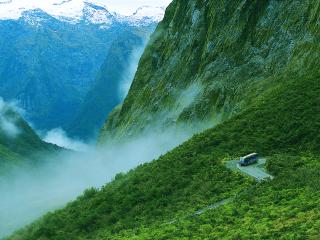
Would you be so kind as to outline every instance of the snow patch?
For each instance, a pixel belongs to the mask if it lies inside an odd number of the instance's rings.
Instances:
[[[160,21],[162,20],[164,16],[165,9],[164,5],[163,7],[142,6],[137,9],[131,17],[133,18],[140,19],[146,18],[150,18],[156,21]]]
[[[88,22],[95,24],[101,24],[108,25],[112,23],[112,20],[114,16],[105,8],[98,6],[97,6],[90,4],[86,4],[84,9],[83,10],[84,13],[83,14]]]

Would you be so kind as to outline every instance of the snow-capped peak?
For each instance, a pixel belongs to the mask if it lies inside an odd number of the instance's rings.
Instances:
[[[96,24],[102,24],[107,25],[111,23],[114,17],[114,14],[110,13],[105,7],[101,6],[95,5],[91,3],[86,2],[84,7],[83,10],[83,18],[87,21]]]
[[[0,0],[0,20],[7,19],[18,19],[22,17],[27,17],[25,13],[29,13],[36,9],[40,10],[57,19],[72,22],[77,22],[84,20],[91,23],[108,25],[111,22],[116,18],[121,21],[126,20],[135,24],[140,21],[147,22],[159,22],[163,17],[165,8],[172,0],[125,0],[121,1],[115,0],[41,0]],[[152,5],[146,5],[141,3],[149,3]],[[133,10],[134,6],[137,10]],[[164,4],[160,5],[163,1]]]
[[[12,2],[12,0],[0,0],[0,4],[8,4]]]
[[[47,0],[43,1],[35,0],[9,0],[11,1],[4,0],[0,0],[3,4],[0,4],[0,19],[19,19],[23,14],[23,12],[30,11],[37,9],[40,9],[50,15],[56,18],[64,17],[70,19],[77,19],[81,18],[82,14],[82,9],[84,8],[84,4],[83,0]]]
[[[164,15],[165,10],[165,6],[160,7],[146,6],[141,6],[136,10],[132,16],[133,18],[140,19],[148,18],[158,22],[162,20]]]

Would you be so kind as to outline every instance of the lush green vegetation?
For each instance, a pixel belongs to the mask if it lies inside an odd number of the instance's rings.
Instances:
[[[319,44],[319,3],[315,1],[222,1],[197,1],[184,3],[175,0],[168,10],[164,21],[158,28],[158,32],[143,57],[134,83],[124,105],[118,108],[110,122],[116,135],[122,136],[134,129],[139,131],[152,120],[157,117],[159,112],[173,104],[177,91],[201,79],[204,89],[203,94],[176,116],[178,120],[189,119],[193,121],[221,114],[228,114],[228,120],[200,134],[153,162],[140,166],[126,174],[119,174],[115,180],[100,190],[92,189],[63,209],[48,214],[38,221],[8,239],[53,240],[76,239],[319,239],[319,215],[320,128],[320,70],[318,66],[320,49]],[[225,168],[224,161],[254,151],[268,157],[267,168],[277,177],[273,181],[255,184],[253,180]],[[233,202],[195,218],[187,218],[169,225],[171,219],[178,219],[206,206],[232,196],[236,197]],[[200,33],[190,37],[191,30]],[[105,131],[113,131],[106,126]],[[268,7],[266,2],[274,5]]]
[[[207,212],[200,216],[184,219],[172,224],[154,224],[150,226],[146,225],[136,229],[124,231],[116,235],[108,233],[101,233],[102,239],[112,239],[116,240],[129,239],[164,239],[202,239],[319,239],[320,235],[320,214],[318,210],[320,193],[320,180],[319,175],[320,169],[319,160],[319,156],[310,156],[304,157],[300,156],[280,155],[281,161],[274,161],[274,157],[270,159],[273,167],[278,167],[282,171],[276,171],[277,177],[274,181],[259,184],[242,193],[231,203],[218,209]],[[311,169],[300,163],[305,161],[312,162],[317,166]],[[295,165],[295,169],[290,168]]]
[[[109,118],[104,129],[104,134],[107,139],[119,138],[123,140],[146,129],[163,127],[163,129],[176,124],[185,124],[191,126],[208,121],[212,123],[221,122],[242,111],[247,106],[246,95],[252,92],[259,95],[268,88],[262,87],[257,91],[252,91],[255,85],[265,79],[280,75],[289,67],[304,68],[300,63],[309,57],[308,51],[313,47],[312,55],[320,58],[318,45],[319,33],[319,2],[312,0],[300,1],[236,0],[232,1],[220,0],[205,1],[201,0],[187,1],[173,1],[168,8],[163,22],[158,27],[141,59],[140,64],[130,91],[122,106]],[[188,101],[181,101],[181,94],[189,97]]]
[[[44,237],[51,239],[75,239],[79,236],[89,240],[97,230],[106,229],[112,232],[138,227],[141,223],[145,224],[156,221],[165,221],[178,215],[183,215],[187,212],[193,212],[211,202],[215,202],[228,197],[233,196],[243,189],[247,188],[251,181],[231,172],[222,166],[214,155],[200,155],[187,147],[183,146],[150,164],[143,165],[125,175],[118,175],[113,183],[106,185],[101,191],[89,190],[75,202],[68,205],[66,209],[49,214],[24,233],[31,239],[40,239]]]
[[[9,119],[13,121],[18,130],[17,136],[8,136],[6,132],[2,129],[0,129],[0,175],[4,174],[7,170],[9,168],[13,166],[33,164],[36,163],[36,159],[41,160],[40,156],[43,154],[55,153],[54,152],[60,149],[56,146],[43,142],[39,137],[32,129],[17,113],[9,109],[0,114],[9,115]]]
[[[319,122],[320,112],[319,105],[320,97],[319,70],[307,66],[313,66],[313,62],[305,65],[307,74],[288,72],[271,80],[274,84],[269,84],[270,89],[260,96],[243,112],[220,125],[195,136],[190,140],[154,162],[141,166],[125,175],[118,175],[114,182],[105,186],[102,190],[89,190],[75,202],[69,204],[65,209],[49,214],[10,239],[154,239],[198,239],[225,238],[229,239],[250,238],[287,238],[302,239],[316,237],[319,225],[317,209],[320,194],[319,183],[319,149],[320,143]],[[264,155],[269,156],[268,169],[277,176],[275,181],[254,185],[252,181],[226,169],[223,164],[224,159],[244,154],[253,151],[257,151]],[[189,219],[170,225],[164,224],[172,219],[191,213],[200,208],[231,196],[237,196],[234,202],[197,218]]]

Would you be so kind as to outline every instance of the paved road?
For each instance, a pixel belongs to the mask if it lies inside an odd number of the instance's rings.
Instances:
[[[274,177],[268,173],[267,172],[264,168],[265,162],[266,164],[266,159],[261,158],[261,159],[258,160],[258,163],[248,166],[243,167],[238,164],[238,160],[227,161],[226,166],[230,169],[234,170],[238,170],[244,173],[245,174],[250,176],[256,179],[257,181],[272,180]]]
[[[274,177],[268,173],[267,172],[264,167],[265,163],[266,163],[266,159],[260,158],[257,163],[249,166],[243,167],[242,167],[238,164],[239,160],[235,160],[229,161],[226,163],[226,167],[232,170],[239,171],[254,178],[258,181],[272,180]],[[200,215],[210,210],[216,209],[220,207],[233,201],[234,198],[228,198],[221,201],[215,203],[197,211],[194,213],[181,218],[180,219],[188,218],[189,217],[194,217],[198,215]],[[179,219],[174,219],[174,220],[170,221],[165,224],[172,224],[176,223]]]
[[[172,221],[165,223],[168,224],[173,224],[177,222],[179,220],[185,219],[191,217],[191,218],[196,216],[201,215],[206,212],[211,210],[219,208],[221,206],[225,205],[229,203],[234,199],[232,198],[228,198],[221,201],[217,202],[214,204],[208,206],[195,212],[195,213],[187,215],[178,219],[170,220]]]
[[[229,203],[234,199],[232,198],[227,198],[229,199],[225,199],[209,206],[207,206],[207,207],[200,210],[199,210],[192,215],[191,216],[201,215],[202,214],[210,210],[216,209],[219,208],[219,207]]]

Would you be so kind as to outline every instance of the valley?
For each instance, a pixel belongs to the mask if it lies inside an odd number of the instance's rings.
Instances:
[[[83,7],[80,18],[71,19],[59,18],[40,9],[33,9],[23,12],[19,19],[6,19],[0,20],[0,42],[1,46],[0,53],[2,57],[0,61],[0,95],[6,101],[17,101],[19,105],[27,113],[25,117],[37,130],[44,132],[58,128],[63,128],[69,136],[89,142],[94,141],[109,112],[123,100],[120,91],[122,84],[121,77],[102,79],[107,71],[120,76],[127,74],[123,68],[112,65],[111,62],[117,61],[119,65],[130,65],[128,61],[136,48],[144,48],[144,43],[157,24],[158,18],[139,16],[124,17],[109,11],[104,7],[86,2]],[[96,105],[100,104],[102,111],[87,112],[91,104]],[[101,81],[104,81],[103,89],[96,90]],[[132,80],[133,76],[122,76],[128,78],[129,84]],[[133,63],[139,61],[140,56],[136,59],[132,59]],[[106,87],[109,93],[104,95]],[[139,10],[144,12],[144,7]]]
[[[320,1],[227,0],[191,0],[185,1],[173,0],[166,9],[163,20],[145,29],[127,28],[111,44],[106,53],[110,58],[102,61],[93,84],[84,95],[82,108],[72,113],[73,119],[66,126],[67,133],[84,139],[91,134],[97,139],[98,144],[82,152],[71,152],[43,142],[21,117],[16,117],[28,134],[21,134],[9,139],[4,127],[0,132],[0,158],[13,163],[16,155],[23,164],[30,151],[32,166],[22,173],[18,171],[15,178],[0,179],[0,193],[8,193],[7,197],[0,199],[0,236],[6,240],[112,240],[157,240],[218,239],[320,239],[320,177],[320,70],[318,66],[320,54]],[[258,162],[245,167],[238,164],[238,158],[254,152],[263,157]],[[49,148],[45,158],[34,158],[33,154]],[[11,222],[14,214],[21,215],[19,222]],[[118,82],[125,84],[119,89]],[[119,93],[114,100],[114,92]]]

